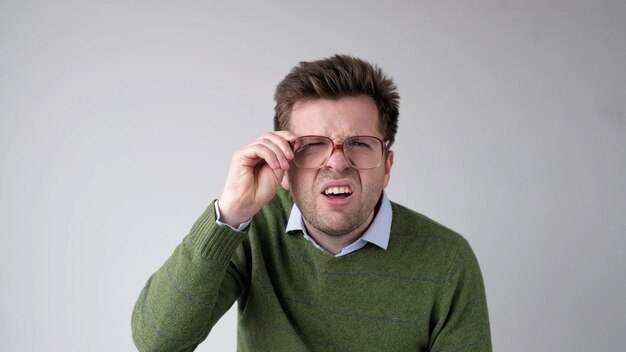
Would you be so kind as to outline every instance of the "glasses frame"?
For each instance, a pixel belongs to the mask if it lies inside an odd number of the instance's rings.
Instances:
[[[368,135],[359,135],[348,137],[342,140],[340,144],[335,143],[332,139],[326,136],[316,135],[303,135],[289,142],[291,148],[295,156],[295,152],[294,148],[297,141],[304,138],[319,138],[324,139],[330,141],[331,148],[329,148],[330,151],[324,159],[320,166],[314,167],[303,167],[297,164],[295,157],[294,162],[298,168],[307,169],[319,169],[324,167],[336,149],[341,150],[343,156],[349,166],[355,169],[363,170],[367,170],[374,169],[380,166],[383,160],[385,153],[387,150],[389,142],[381,139],[377,137]],[[344,152],[345,145],[346,141],[356,138],[360,138],[365,137],[376,139],[380,143],[381,147],[381,154],[380,159],[377,165],[372,167],[366,168],[360,168],[353,165],[351,161],[347,158]]]

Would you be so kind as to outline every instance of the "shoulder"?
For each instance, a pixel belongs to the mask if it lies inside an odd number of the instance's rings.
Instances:
[[[254,216],[251,224],[254,229],[266,228],[281,232],[283,232],[286,226],[293,205],[293,201],[290,193],[283,189],[281,187],[274,197]]]
[[[460,256],[471,253],[471,248],[464,237],[451,229],[433,220],[426,216],[399,204],[392,202],[392,210],[393,214],[390,241],[390,248],[408,258],[413,262],[433,269],[441,275],[445,273],[450,269],[453,262]]]
[[[415,236],[435,237],[453,242],[462,242],[466,240],[459,234],[447,227],[433,220],[426,216],[397,203],[391,202],[393,215],[392,222],[392,235],[406,236],[410,237]]]
[[[286,214],[288,218],[288,216],[291,209],[293,205],[293,200],[290,193],[284,189],[280,188],[275,195],[259,212],[264,216],[275,217],[280,217]]]

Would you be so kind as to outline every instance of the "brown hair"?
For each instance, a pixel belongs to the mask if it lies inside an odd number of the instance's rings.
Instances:
[[[393,144],[397,130],[397,123],[399,112],[399,95],[396,87],[391,78],[385,75],[380,68],[361,59],[345,55],[336,55],[332,57],[310,62],[300,62],[277,86],[274,97],[275,103],[274,130],[288,130],[291,112],[296,102],[319,99],[337,99],[348,96],[368,95],[373,99],[378,109],[380,126],[384,136],[385,140],[389,141],[388,146]]]

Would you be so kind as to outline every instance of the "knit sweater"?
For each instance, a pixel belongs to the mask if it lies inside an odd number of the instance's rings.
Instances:
[[[478,264],[470,247],[464,238],[420,214],[392,202],[393,217],[389,247],[385,250],[369,243],[359,251],[340,257],[335,257],[316,248],[297,231],[285,234],[285,228],[293,202],[288,192],[281,191],[254,217],[247,232],[241,233],[216,224],[214,204],[210,205],[164,265],[149,279],[136,304],[132,319],[134,341],[139,351],[193,351],[206,337],[217,320],[238,300],[238,351],[491,351],[490,331],[483,282]]]

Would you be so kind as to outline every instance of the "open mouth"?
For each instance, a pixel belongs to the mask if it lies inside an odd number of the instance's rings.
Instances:
[[[353,193],[351,189],[349,187],[345,186],[340,186],[342,187],[329,187],[322,193],[326,196],[330,198],[345,198],[349,196]]]

